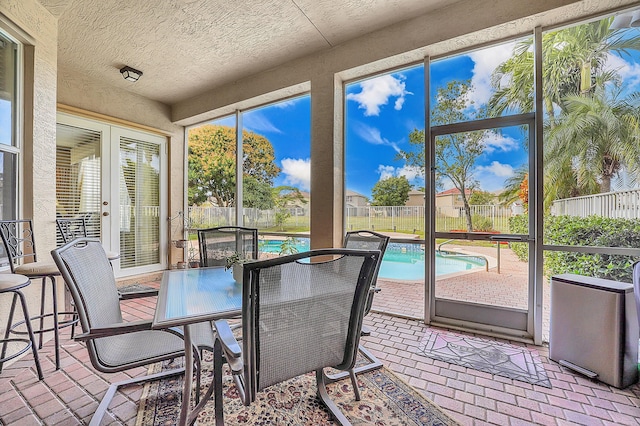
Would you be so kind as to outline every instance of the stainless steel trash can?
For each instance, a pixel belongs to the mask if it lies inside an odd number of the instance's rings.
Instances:
[[[550,359],[586,375],[618,388],[624,388],[638,381],[638,348],[639,330],[632,284],[571,274],[562,274],[551,277],[551,303],[549,349]]]

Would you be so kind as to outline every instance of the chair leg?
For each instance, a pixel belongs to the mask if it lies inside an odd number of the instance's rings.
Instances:
[[[9,337],[10,332],[13,320],[17,298],[17,293],[14,293],[11,306],[9,313],[6,329],[4,334],[2,350],[0,354],[0,359],[4,359],[6,354],[6,350],[8,342],[7,340]],[[0,362],[0,371],[1,373],[4,363],[4,362]],[[28,323],[28,317],[25,316],[25,317]],[[35,342],[31,343],[35,345]]]
[[[358,374],[370,371],[381,368],[383,364],[379,359],[368,350],[361,345],[359,345],[358,350],[364,357],[370,361],[370,362],[364,365],[354,368],[354,373]],[[349,376],[349,371],[344,371],[335,374],[329,375],[325,375],[329,383],[344,379]]]
[[[222,366],[223,362],[222,357],[222,347],[218,338],[216,338],[214,344],[214,381],[211,386],[213,387],[215,392],[214,399],[214,408],[215,412],[216,426],[224,426],[223,402],[222,381]]]
[[[351,424],[344,414],[340,410],[334,402],[330,398],[326,390],[325,375],[322,368],[317,370],[316,369],[316,374],[317,392],[318,396],[325,405],[329,410],[339,424],[343,426],[351,426]]]
[[[184,367],[174,370],[166,371],[146,376],[113,383],[111,384],[90,421],[90,426],[99,426],[106,412],[111,401],[115,395],[119,387],[126,386],[132,384],[143,383],[149,381],[157,380],[169,377],[180,375],[185,373]]]
[[[42,330],[44,330],[45,307],[46,287],[46,277],[43,277],[41,285],[40,312],[40,322],[39,331],[40,329],[39,336],[39,340],[38,349],[42,349],[43,345],[44,333]]]
[[[350,369],[348,372],[351,379],[353,389],[355,396],[355,400],[360,402],[361,398],[358,385],[357,380],[355,373],[353,369]]]
[[[60,370],[59,337],[59,321],[58,316],[57,297],[57,293],[55,277],[49,276],[51,280],[52,292],[53,299],[52,303],[53,309],[53,329],[54,333],[55,355],[55,362],[56,370]],[[46,280],[46,276],[44,279]]]
[[[25,319],[26,325],[31,343],[31,346],[39,380],[43,380],[43,374],[37,350],[35,337],[28,312],[27,302],[25,297],[22,292],[15,292],[14,295],[14,301],[16,296],[20,297],[23,312]]]

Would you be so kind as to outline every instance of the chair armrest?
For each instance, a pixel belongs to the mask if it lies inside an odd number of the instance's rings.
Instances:
[[[157,296],[158,294],[158,290],[156,289],[149,289],[151,290],[146,290],[127,292],[118,292],[120,301],[121,300],[126,300],[138,298],[147,297]]]
[[[236,340],[228,323],[223,320],[213,322],[217,335],[217,336],[221,343],[224,351],[228,358],[230,356],[233,358],[239,358],[242,354],[241,348]]]
[[[140,331],[151,330],[152,320],[141,320],[132,322],[114,324],[110,326],[106,327],[91,328],[88,332],[75,336],[74,340],[84,341],[99,338],[106,337]]]

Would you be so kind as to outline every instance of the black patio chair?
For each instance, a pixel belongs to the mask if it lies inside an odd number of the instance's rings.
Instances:
[[[35,235],[32,221],[28,219],[17,219],[15,220],[0,220],[0,233],[9,262],[11,273],[24,275],[32,280],[41,279],[40,311],[38,315],[32,316],[29,320],[39,320],[39,325],[32,332],[39,336],[38,350],[43,347],[44,333],[53,332],[54,340],[56,370],[60,369],[60,345],[59,330],[65,327],[72,326],[78,322],[74,311],[58,311],[58,290],[56,278],[60,273],[53,262],[39,260],[36,251]],[[20,329],[22,322],[10,326],[10,332],[16,334],[28,334]],[[51,296],[51,311],[47,312],[46,299],[48,285],[50,286]]]
[[[98,371],[106,373],[114,373],[179,357],[184,355],[184,342],[178,330],[151,330],[152,319],[124,323],[120,307],[120,298],[111,266],[99,239],[80,238],[52,251],[52,255],[73,297],[83,332],[74,339],[86,342],[86,346],[92,366]],[[185,373],[183,367],[147,376],[129,379],[111,384],[91,420],[90,425],[99,425],[111,401],[119,387],[131,384],[160,379]],[[213,350],[214,339],[211,323],[199,323],[191,328],[195,354],[204,349]],[[199,390],[200,374],[200,359],[196,356],[197,374],[196,378],[197,384],[196,389]],[[149,295],[144,291],[143,296]]]
[[[372,231],[362,230],[346,232],[344,242],[344,247],[349,249],[370,250],[379,250],[381,254],[376,265],[370,290],[366,300],[364,316],[368,315],[372,307],[373,297],[381,289],[377,287],[377,279],[381,263],[389,241],[391,237]],[[374,370],[382,367],[383,363],[372,353],[362,345],[359,345],[359,351],[369,362],[354,368],[356,374]],[[327,375],[328,381],[335,381],[343,379],[347,377],[350,373],[345,371],[331,375]],[[370,335],[370,331],[364,324],[361,330],[361,336],[366,336]]]
[[[353,372],[366,302],[380,252],[376,250],[320,249],[246,264],[244,269],[243,302],[242,312],[243,350],[235,339],[227,322],[219,321],[214,323],[217,335],[214,351],[214,379],[216,422],[223,425],[222,398],[222,351],[230,367],[243,404],[250,405],[256,398],[256,393],[269,386],[315,370],[319,397],[339,422],[344,425],[351,424],[327,395],[324,368],[330,367],[349,372],[356,400],[360,399],[356,378]]]
[[[85,238],[89,237],[87,229],[87,224],[86,219],[83,215],[82,217],[64,218],[56,218],[56,224],[64,244],[66,244],[77,238]],[[107,256],[110,261],[116,260],[120,257],[119,253],[104,250]],[[100,233],[97,230],[96,233]]]
[[[250,228],[235,226],[224,226],[197,230],[200,253],[200,263],[202,267],[217,266],[226,266],[226,259],[235,254],[241,258],[246,260],[251,259],[258,259],[258,230],[254,228]]]

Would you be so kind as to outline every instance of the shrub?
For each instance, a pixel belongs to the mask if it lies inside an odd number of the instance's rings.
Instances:
[[[491,219],[485,216],[479,215],[473,215],[472,218],[473,230],[483,232],[493,231],[493,223]]]
[[[616,247],[640,247],[640,220],[605,218],[594,216],[585,218],[566,216],[546,216],[545,221],[544,243],[550,245]],[[626,255],[606,254],[594,254],[558,251],[545,251],[544,256],[545,274],[550,275],[569,273],[615,280],[625,282],[631,282],[632,273],[631,268],[634,259]],[[511,233],[527,233],[527,217],[523,215],[510,218],[509,224]],[[512,243],[511,248],[520,260],[526,261],[528,248],[526,243]]]
[[[528,234],[528,215],[517,215],[509,218],[509,232],[515,234]],[[528,261],[528,250],[529,244],[525,243],[510,243],[509,245],[512,250],[521,261],[526,262]]]

